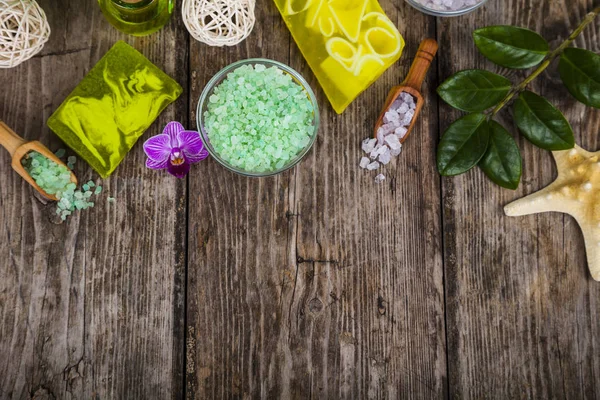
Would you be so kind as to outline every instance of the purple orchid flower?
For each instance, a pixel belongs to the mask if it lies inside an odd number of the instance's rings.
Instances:
[[[146,166],[151,169],[158,170],[166,168],[168,172],[178,178],[183,178],[188,174],[191,164],[198,162],[204,159],[209,155],[205,148],[198,132],[192,131],[186,131],[182,125],[178,122],[170,122],[163,131],[163,133],[150,138],[144,143],[143,147],[148,159],[146,162]]]

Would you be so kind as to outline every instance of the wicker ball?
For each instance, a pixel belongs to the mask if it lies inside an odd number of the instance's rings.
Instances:
[[[45,14],[35,0],[0,0],[0,68],[9,68],[14,67],[29,59],[41,51],[44,45],[48,40],[50,33],[50,28]]]
[[[255,23],[255,0],[183,0],[182,9],[183,20],[190,34],[197,40],[212,46],[232,46],[237,44],[244,40],[251,32]]]

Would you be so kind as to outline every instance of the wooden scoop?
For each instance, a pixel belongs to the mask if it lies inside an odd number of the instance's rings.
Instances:
[[[46,147],[38,141],[33,141],[27,142],[10,129],[4,122],[0,121],[0,144],[8,150],[12,157],[12,168],[24,179],[29,183],[41,194],[45,197],[54,201],[58,200],[55,196],[47,193],[35,183],[34,179],[28,174],[21,163],[22,158],[26,156],[31,151],[35,151],[56,163],[67,166]],[[77,184],[77,179],[71,170],[71,182]]]
[[[420,45],[412,65],[406,78],[402,84],[392,88],[387,98],[385,105],[375,126],[374,137],[377,137],[377,131],[383,124],[383,118],[390,107],[402,92],[408,93],[415,98],[416,106],[415,112],[411,123],[407,130],[405,136],[401,139],[401,143],[405,142],[412,130],[424,104],[423,98],[420,92],[424,80],[438,49],[438,43],[433,39],[424,39]]]

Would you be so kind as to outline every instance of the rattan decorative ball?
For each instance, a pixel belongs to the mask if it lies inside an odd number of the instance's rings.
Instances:
[[[183,0],[182,9],[183,20],[190,34],[197,40],[212,46],[233,46],[243,41],[251,32],[255,23],[255,0]]]
[[[45,14],[35,0],[0,0],[0,68],[11,68],[16,66],[29,59],[41,51],[44,45],[48,40],[50,33],[50,28]]]

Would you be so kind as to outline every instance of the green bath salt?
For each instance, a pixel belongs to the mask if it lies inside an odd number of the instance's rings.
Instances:
[[[306,91],[287,74],[277,67],[268,67],[259,64],[241,66],[228,74],[226,78],[214,89],[204,115],[206,131],[211,144],[220,157],[230,165],[249,172],[268,172],[280,169],[293,160],[311,141],[314,130],[314,109]]]
[[[83,185],[84,191],[78,190],[75,183],[71,183],[71,173],[69,169],[63,165],[58,164],[37,152],[32,151],[23,158],[22,163],[23,167],[36,183],[41,188],[47,193],[54,196],[58,199],[56,213],[64,220],[76,210],[86,209],[94,206],[94,202],[88,201],[93,194],[89,189],[94,186],[93,181]],[[75,164],[75,157],[69,157],[69,164]],[[64,155],[64,151],[59,150],[56,154]],[[96,190],[97,194],[100,192]]]

